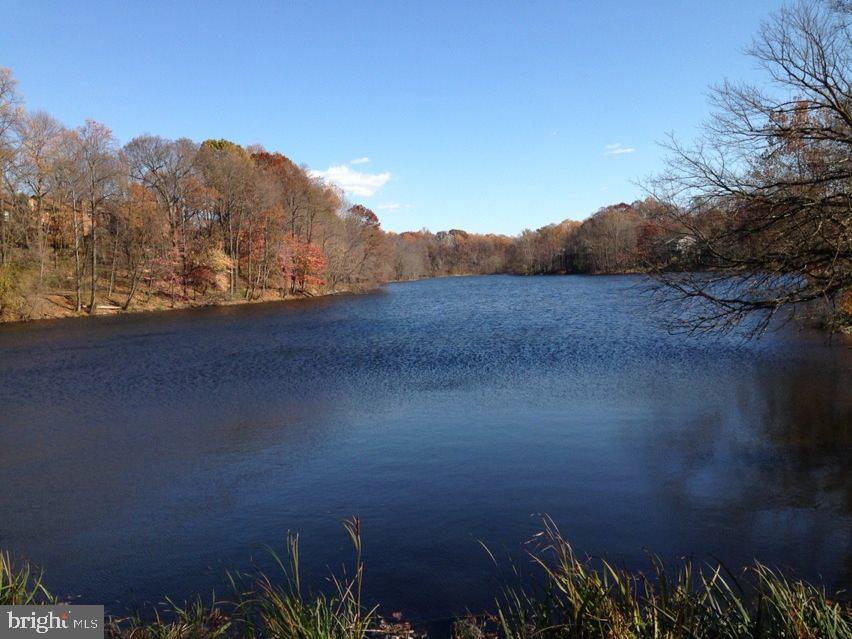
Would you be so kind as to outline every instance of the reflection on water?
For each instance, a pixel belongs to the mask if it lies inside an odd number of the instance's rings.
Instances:
[[[740,565],[755,556],[840,587],[852,577],[852,485],[849,467],[852,415],[852,361],[848,347],[828,347],[820,337],[788,330],[753,344],[733,336],[712,340],[667,335],[650,317],[632,277],[493,277],[444,279],[388,286],[384,292],[357,297],[0,327],[0,546],[45,566],[53,589],[118,608],[133,601],[188,594],[218,586],[224,567],[269,566],[262,545],[280,546],[288,529],[301,532],[307,572],[317,578],[348,557],[337,519],[359,513],[365,524],[368,593],[393,608],[428,618],[489,605],[495,589],[494,569],[476,541],[514,553],[538,525],[537,514],[549,512],[579,549],[641,566],[645,547],[669,557],[688,555]]]

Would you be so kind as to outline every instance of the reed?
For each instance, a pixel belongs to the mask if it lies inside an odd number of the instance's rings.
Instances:
[[[14,565],[9,552],[0,552],[0,605],[23,605],[55,603],[56,599],[45,588],[42,581],[43,573],[26,562],[18,566]]]
[[[535,537],[528,553],[536,575],[519,586],[505,588],[493,613],[461,620],[452,627],[455,639],[725,639],[852,639],[852,612],[846,592],[830,598],[822,587],[794,580],[757,562],[736,576],[720,565],[696,567],[688,561],[671,568],[657,557],[651,557],[649,571],[629,571],[605,560],[579,557],[552,521],[546,518],[542,532]],[[366,607],[362,601],[364,571],[360,521],[356,518],[343,523],[355,552],[352,572],[332,576],[325,592],[305,591],[300,574],[298,535],[288,535],[285,557],[269,550],[282,575],[275,577],[262,573],[230,573],[232,598],[220,601],[214,596],[207,602],[199,598],[182,605],[169,600],[143,620],[139,615],[107,619],[106,634],[109,639],[362,639],[369,637],[406,637],[410,635],[381,622],[375,607]],[[8,554],[0,553],[0,604],[53,603],[57,601],[42,584],[42,573],[26,565],[13,566]]]
[[[360,521],[356,518],[342,522],[354,549],[354,568],[351,576],[331,576],[331,593],[304,594],[301,584],[297,535],[288,536],[288,562],[283,561],[277,554],[272,554],[284,575],[283,584],[272,580],[263,573],[256,581],[256,596],[243,602],[246,612],[244,618],[251,635],[292,639],[363,639],[371,628],[376,608],[366,609],[362,604],[363,570],[361,532]]]
[[[153,619],[145,621],[138,615],[126,617],[112,617],[107,620],[105,632],[106,637],[126,639],[215,639],[228,636],[240,636],[233,632],[235,627],[233,614],[213,598],[208,605],[199,597],[191,602],[181,605],[167,599],[163,610],[153,609]],[[231,608],[230,603],[226,602],[224,606]]]
[[[649,572],[630,572],[602,559],[579,558],[551,520],[545,520],[545,525],[529,555],[542,576],[531,585],[505,589],[493,618],[500,636],[508,639],[851,639],[850,606],[830,599],[822,588],[799,581],[793,581],[759,563],[753,564],[738,578],[720,565],[697,568],[689,561],[670,570],[659,558],[651,557]]]
[[[353,546],[355,558],[352,575],[333,575],[329,578],[332,586],[329,592],[307,592],[303,589],[300,571],[298,535],[288,535],[285,558],[270,548],[269,552],[282,575],[276,578],[261,572],[255,574],[229,573],[233,600],[212,602],[205,605],[200,598],[188,605],[179,606],[169,600],[162,608],[157,610],[153,621],[145,622],[138,616],[111,619],[107,626],[107,635],[112,639],[217,639],[221,637],[300,639],[364,639],[374,625],[375,608],[367,609],[362,604],[363,567],[362,558],[361,525],[357,518],[342,522]]]

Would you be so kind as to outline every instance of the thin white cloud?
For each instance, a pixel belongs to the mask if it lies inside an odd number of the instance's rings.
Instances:
[[[352,165],[356,165],[369,163],[370,162],[370,158],[366,156],[364,156],[351,160],[350,163]]]
[[[381,211],[394,212],[400,209],[402,206],[401,204],[394,202],[378,205],[376,209]]]
[[[618,155],[629,154],[634,152],[637,150],[633,147],[627,147],[623,146],[620,142],[605,145],[604,150],[604,155]]]
[[[345,193],[361,197],[369,197],[373,195],[387,183],[391,177],[390,172],[376,173],[368,173],[356,171],[345,165],[333,165],[323,171],[312,170],[308,172],[311,177],[319,178],[340,187]]]

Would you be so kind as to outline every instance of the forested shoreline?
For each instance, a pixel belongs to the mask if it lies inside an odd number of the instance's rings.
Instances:
[[[215,138],[200,142],[147,135],[136,137],[122,147],[105,125],[93,121],[68,129],[44,111],[26,112],[17,94],[11,70],[0,70],[0,144],[3,182],[0,191],[0,319],[8,321],[124,311],[163,309],[212,304],[229,304],[368,290],[387,282],[451,275],[645,272],[660,266],[681,269],[699,267],[703,259],[684,230],[665,226],[666,207],[652,198],[605,207],[584,221],[566,220],[514,236],[469,233],[459,229],[394,233],[384,231],[376,214],[365,206],[349,202],[339,188],[310,176],[308,170],[280,153]]]
[[[7,321],[122,311],[163,309],[212,304],[228,304],[368,290],[385,282],[464,274],[618,273],[644,271],[665,252],[665,259],[688,259],[688,253],[670,233],[661,244],[660,205],[653,200],[606,207],[584,222],[568,220],[514,236],[473,234],[460,230],[393,233],[384,231],[374,211],[348,200],[340,189],[315,177],[284,155],[253,145],[246,148],[221,138],[197,142],[142,134],[121,147],[107,126],[93,121],[69,129],[44,111],[25,111],[10,69],[0,73],[0,157],[3,181],[0,191],[0,318]]]
[[[386,233],[375,213],[277,151],[212,138],[201,142],[143,134],[121,146],[106,125],[92,121],[69,129],[45,112],[25,110],[10,69],[0,71],[0,320],[266,300],[371,289],[385,282],[458,274],[651,273],[659,285],[657,300],[688,307],[689,330],[726,329],[753,315],[755,332],[763,331],[778,312],[814,318],[833,328],[852,326],[852,93],[849,76],[852,9],[846,3],[818,5],[803,3],[780,11],[767,21],[748,52],[779,91],[727,82],[711,89],[714,110],[694,144],[670,140],[665,168],[645,183],[646,199],[604,207],[582,222],[568,219],[514,236],[469,233],[463,230]]]

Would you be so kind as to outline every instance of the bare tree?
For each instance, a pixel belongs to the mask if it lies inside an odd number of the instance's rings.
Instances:
[[[19,143],[16,166],[20,180],[26,187],[35,204],[35,213],[36,240],[39,259],[39,269],[38,284],[42,284],[44,276],[46,235],[50,212],[45,209],[45,199],[53,185],[51,177],[58,155],[63,128],[61,124],[46,112],[25,113],[19,120],[17,126]]]
[[[53,183],[52,191],[55,195],[60,209],[63,205],[70,209],[74,271],[75,293],[75,310],[79,312],[82,308],[83,266],[81,252],[83,241],[83,230],[82,217],[84,188],[86,177],[81,154],[81,147],[78,130],[65,130],[59,142],[57,159],[53,164],[51,179]]]
[[[89,119],[78,131],[76,139],[79,146],[78,151],[83,170],[83,194],[88,207],[90,226],[90,252],[91,284],[89,314],[95,314],[97,309],[98,258],[97,242],[100,217],[108,201],[118,195],[117,181],[123,173],[117,157],[116,142],[111,132],[107,127]]]
[[[212,204],[217,220],[222,231],[224,252],[230,257],[229,280],[229,293],[231,298],[235,298],[237,293],[241,253],[241,237],[244,225],[252,231],[250,214],[253,210],[256,203],[256,167],[247,152],[236,144],[223,140],[208,140],[201,144],[198,161],[205,183],[212,191]],[[251,271],[251,242],[248,242],[249,267]],[[250,271],[247,275],[247,281],[251,281]]]
[[[750,331],[755,335],[767,329],[773,316],[783,311],[784,318],[813,312],[818,301],[833,307],[849,292],[852,280],[852,37],[847,3],[816,3],[806,1],[780,10],[765,22],[748,52],[769,76],[766,88],[725,81],[711,92],[715,113],[706,126],[705,135],[691,147],[671,141],[668,169],[649,184],[653,195],[667,205],[662,208],[669,230],[700,254],[709,273],[659,273],[661,300],[687,305],[685,312],[676,314],[686,329],[701,331],[729,328],[748,318]]]
[[[8,259],[9,233],[8,229],[11,213],[11,202],[14,196],[13,175],[14,158],[16,145],[13,139],[16,128],[22,112],[19,99],[16,92],[16,83],[9,69],[0,67],[0,266],[5,265]]]
[[[123,148],[130,170],[130,177],[155,193],[168,219],[173,260],[180,263],[180,275],[184,298],[187,294],[189,263],[188,247],[190,218],[195,214],[188,203],[189,194],[195,185],[194,175],[196,171],[198,145],[190,140],[183,138],[173,141],[156,136],[144,135],[133,139]]]

